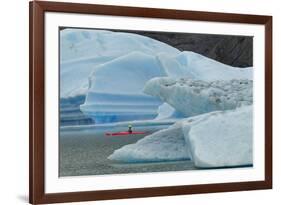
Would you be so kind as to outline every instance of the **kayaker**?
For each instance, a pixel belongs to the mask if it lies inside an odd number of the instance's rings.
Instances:
[[[129,124],[128,127],[128,131],[131,135],[132,131],[132,125]]]

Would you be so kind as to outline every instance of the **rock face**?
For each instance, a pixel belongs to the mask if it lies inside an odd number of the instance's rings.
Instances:
[[[251,105],[253,100],[252,93],[252,80],[244,80],[216,81],[207,82],[199,80],[195,80],[180,78],[182,79],[177,79],[166,77],[160,78],[155,78],[147,82],[147,83],[144,89],[144,92],[153,96],[158,97],[163,101],[167,103],[186,116],[184,117],[194,116],[199,114],[206,113],[217,110],[228,110],[243,106],[244,105]]]

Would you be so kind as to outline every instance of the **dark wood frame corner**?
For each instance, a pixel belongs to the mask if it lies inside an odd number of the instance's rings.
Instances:
[[[174,10],[130,7],[110,6],[86,4],[65,3],[38,1],[34,1],[29,3],[30,15],[30,34],[29,38],[30,46],[30,71],[29,75],[30,79],[30,114],[30,118],[29,161],[30,159],[29,172],[29,197],[30,203],[34,204],[96,200],[130,198],[159,196],[189,194],[217,192],[263,189],[268,189],[272,188],[272,17],[270,16],[231,14],[193,11]],[[238,23],[259,24],[265,26],[265,109],[265,181],[260,181],[196,185],[145,188],[97,191],[62,193],[46,194],[44,188],[44,105],[44,21],[44,16],[45,12],[60,12],[109,15],[118,16],[143,17],[170,19],[197,20],[202,21],[223,22]]]

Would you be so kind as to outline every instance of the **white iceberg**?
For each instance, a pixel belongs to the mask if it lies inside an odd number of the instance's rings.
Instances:
[[[234,110],[226,111],[217,111],[196,116],[184,119],[167,128],[156,132],[140,140],[134,144],[127,145],[115,151],[107,158],[125,163],[136,162],[163,161],[185,160],[189,159],[193,161],[195,166],[199,168],[233,167],[238,166],[248,166],[253,164],[253,160],[252,156],[253,152],[252,147],[253,143],[252,136],[252,106],[245,106]]]
[[[158,59],[166,73],[167,76],[175,78],[183,77],[192,79],[197,80],[209,81],[222,80],[243,79],[247,79],[251,80],[253,77],[253,71],[252,67],[242,68],[235,67],[227,65],[193,52],[189,51],[184,51],[174,55],[158,54]],[[161,119],[171,117],[181,117],[184,115],[179,111],[173,111],[173,107],[166,104],[161,107],[159,106],[157,119]]]
[[[178,79],[167,77],[160,78],[155,78],[147,82],[143,91],[148,94],[159,98],[173,107],[178,111],[183,114],[187,117],[209,112],[217,110],[225,110],[234,109],[243,105],[251,105],[253,100],[252,93],[252,86],[253,88],[252,80],[236,80],[236,79],[227,81],[223,80],[213,81],[206,82],[206,81],[187,79],[184,78]]]
[[[253,164],[253,125],[252,106],[246,106],[236,110],[224,112],[211,116],[205,120],[201,121],[192,125],[183,123],[183,131],[186,140],[191,152],[192,159],[196,167],[204,168],[219,167],[224,167],[247,166]]]
[[[172,125],[167,128],[158,131],[152,134],[145,137],[134,144],[126,145],[115,151],[108,158],[108,159],[126,163],[137,162],[167,161],[190,160],[191,156],[189,145],[186,140],[183,131],[182,126],[184,122],[186,128],[187,125],[192,125],[206,119],[211,115],[214,115],[221,112],[213,112],[211,113],[204,114],[197,116],[192,117],[185,119],[178,120]],[[157,119],[153,121],[157,124]]]
[[[180,124],[175,124],[166,129],[161,130],[144,138],[140,140],[134,144],[127,145],[117,150],[115,150],[113,154],[108,157],[108,159],[117,161],[122,162],[130,163],[135,162],[150,162],[165,161],[186,160],[190,159],[189,149],[186,144],[184,138]]]

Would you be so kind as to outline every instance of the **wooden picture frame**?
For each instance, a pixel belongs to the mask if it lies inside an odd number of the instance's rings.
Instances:
[[[175,10],[147,8],[125,7],[86,4],[34,1],[29,4],[30,14],[30,34],[29,38],[30,46],[30,75],[30,99],[29,110],[30,120],[29,159],[30,163],[29,168],[29,197],[30,203],[35,204],[97,200],[160,196],[190,194],[251,190],[272,188],[272,17],[268,16],[237,14]],[[215,22],[236,23],[252,24],[265,26],[265,49],[264,51],[265,59],[265,131],[264,136],[265,162],[265,179],[260,181],[256,181],[189,185],[140,188],[110,190],[87,191],[63,193],[45,193],[45,165],[44,161],[45,157],[45,146],[44,142],[45,136],[45,61],[44,53],[45,53],[44,37],[44,20],[46,12],[57,12],[104,15],[134,17],[183,20],[189,20]]]

